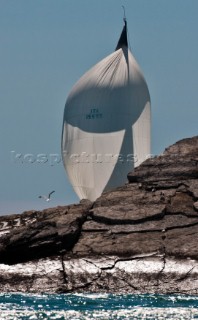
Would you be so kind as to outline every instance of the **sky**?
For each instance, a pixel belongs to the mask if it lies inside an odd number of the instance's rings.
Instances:
[[[150,91],[152,111],[152,151],[154,155],[161,154],[165,148],[181,139],[198,135],[198,44],[197,40],[198,22],[198,0],[192,0],[39,0],[0,0],[0,164],[0,215],[22,212],[28,210],[36,210],[80,202],[68,179],[61,160],[61,135],[64,106],[68,94],[75,82],[89,69],[99,61],[114,51],[123,26],[123,4],[125,7],[128,24],[128,34],[131,50],[142,70]],[[51,202],[48,203],[37,197],[41,194],[46,194],[55,189]]]

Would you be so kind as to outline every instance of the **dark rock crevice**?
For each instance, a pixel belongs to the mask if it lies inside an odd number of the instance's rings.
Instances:
[[[189,269],[186,273],[186,274],[183,275],[179,278],[175,280],[178,281],[178,282],[186,280],[189,276],[191,272],[192,272],[195,267],[194,265],[193,267]]]
[[[65,256],[61,255],[61,262],[62,268],[61,272],[63,273],[63,283],[65,286],[68,282],[68,278],[65,267],[64,262],[64,257]]]

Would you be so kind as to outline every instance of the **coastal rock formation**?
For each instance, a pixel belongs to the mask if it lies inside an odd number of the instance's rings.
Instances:
[[[41,211],[28,211],[19,215],[0,216],[0,290],[6,292],[12,291],[39,292],[78,292],[82,291],[93,292],[118,292],[143,293],[148,292],[198,294],[198,165],[198,136],[182,140],[166,149],[162,155],[147,160],[127,175],[129,183],[125,185],[105,193],[93,203],[87,200],[83,200],[79,203],[68,206],[52,208]]]

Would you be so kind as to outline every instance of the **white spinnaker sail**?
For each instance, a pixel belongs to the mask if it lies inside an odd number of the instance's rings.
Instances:
[[[140,69],[130,50],[128,49],[126,41],[121,42],[118,49],[98,63],[82,76],[72,89],[66,102],[63,122],[62,143],[62,154],[64,165],[72,185],[80,199],[88,199],[92,201],[99,197],[104,190],[108,190],[122,185],[126,182],[128,172],[132,170],[134,166],[139,165],[150,153],[150,99],[147,85]],[[126,24],[122,33],[126,31]]]

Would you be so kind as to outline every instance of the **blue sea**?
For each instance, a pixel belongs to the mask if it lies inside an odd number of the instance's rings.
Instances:
[[[178,319],[198,319],[198,296],[172,295],[153,295],[155,294],[129,295],[101,294],[63,294],[59,295],[55,294],[41,294],[43,295],[0,293],[0,320],[28,320],[45,319],[54,320],[52,319],[60,320],[67,319],[76,320],[99,319],[97,320],[130,319],[151,319],[155,320],[160,319]]]

